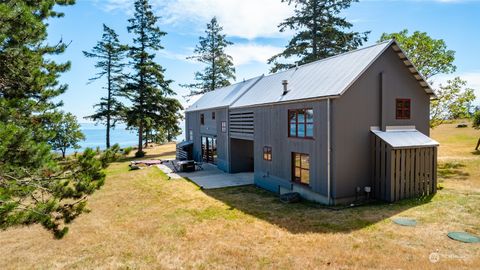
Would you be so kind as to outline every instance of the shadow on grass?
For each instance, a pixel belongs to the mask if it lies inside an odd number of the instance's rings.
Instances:
[[[285,204],[279,201],[279,197],[274,194],[254,186],[237,187],[208,190],[203,190],[204,193],[229,205],[231,210],[235,209],[285,229],[292,233],[345,233],[365,228],[375,230],[375,224],[386,221],[391,217],[410,208],[431,202],[432,196],[415,199],[404,200],[393,204],[383,203],[375,203],[354,207],[339,209],[328,208],[319,204],[307,202],[302,202],[294,204]]]
[[[444,163],[439,163],[437,172],[439,178],[450,179],[467,180],[470,174],[462,170],[465,166],[466,165],[458,162],[448,162]]]

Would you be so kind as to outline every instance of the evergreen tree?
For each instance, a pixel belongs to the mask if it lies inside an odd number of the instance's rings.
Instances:
[[[134,34],[133,45],[130,46],[129,55],[131,62],[132,75],[128,76],[129,81],[123,90],[124,95],[131,101],[132,105],[126,112],[126,118],[127,126],[138,130],[138,150],[135,156],[140,157],[144,155],[143,148],[144,135],[150,122],[155,122],[162,118],[162,113],[165,106],[162,99],[167,96],[174,94],[170,87],[171,80],[165,80],[164,75],[165,70],[154,61],[156,51],[164,48],[160,44],[161,39],[166,33],[161,31],[157,24],[158,17],[153,14],[151,6],[147,0],[136,0],[134,4],[135,8],[134,17],[128,20],[130,24],[127,28],[129,32]]]
[[[284,51],[270,58],[267,63],[273,64],[271,72],[292,68],[296,64],[280,63],[277,61],[282,58],[287,59],[293,57],[299,58],[297,63],[301,65],[349,51],[357,48],[367,41],[367,36],[370,32],[347,32],[353,25],[344,18],[340,17],[339,13],[350,6],[352,2],[356,2],[359,0],[282,0],[282,2],[288,2],[289,5],[293,3],[295,7],[294,15],[286,19],[279,25],[280,33],[288,29],[295,30],[296,32]]]
[[[49,128],[60,120],[62,115],[57,109],[62,104],[53,100],[66,90],[67,86],[58,84],[58,77],[70,67],[69,63],[56,63],[51,56],[63,53],[67,46],[61,41],[53,46],[46,44],[47,30],[46,20],[64,15],[53,10],[55,5],[72,5],[74,0],[5,0],[0,2],[0,185],[0,229],[20,224],[41,224],[60,238],[68,231],[66,225],[85,210],[86,201],[89,195],[102,186],[105,176],[101,170],[101,163],[95,157],[95,153],[88,149],[81,155],[59,161],[47,142],[57,134],[58,130]]]
[[[213,17],[207,25],[207,28],[205,32],[205,37],[199,37],[199,45],[197,45],[194,51],[195,55],[187,58],[188,59],[193,59],[199,62],[207,65],[203,71],[204,72],[195,72],[195,79],[198,83],[183,85],[180,86],[191,88],[190,96],[204,93],[212,91],[218,88],[230,85],[230,79],[235,80],[235,69],[233,65],[232,57],[225,53],[225,48],[233,43],[227,40],[225,35],[221,33],[223,29],[218,23],[216,17]]]
[[[97,122],[103,122],[106,127],[106,147],[110,149],[110,130],[115,127],[115,123],[120,117],[120,113],[122,110],[122,105],[117,98],[123,81],[122,70],[125,65],[123,62],[124,57],[127,50],[127,46],[121,45],[119,41],[118,36],[115,31],[104,24],[103,27],[103,31],[102,40],[98,42],[91,52],[83,52],[86,57],[99,59],[95,66],[95,67],[101,70],[89,81],[94,81],[105,77],[107,84],[105,88],[107,91],[107,97],[102,97],[100,103],[96,104],[97,109],[95,114],[87,117]]]

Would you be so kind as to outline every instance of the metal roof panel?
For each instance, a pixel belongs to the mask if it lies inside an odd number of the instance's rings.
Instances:
[[[237,101],[231,107],[233,108],[287,101],[299,100],[330,96],[337,96],[342,94],[371,64],[385,49],[389,47],[392,41],[388,41],[328,58],[303,65],[296,68],[265,76]],[[282,80],[288,80],[288,93],[283,95]]]
[[[239,98],[252,86],[263,76],[259,76],[239,83],[234,84],[206,93],[201,97],[194,103],[186,109],[186,113],[187,112],[202,110],[229,106]]]
[[[404,148],[425,147],[429,147],[438,146],[439,144],[438,142],[425,135],[417,130],[406,130],[390,131],[386,131],[374,130],[373,133],[394,148]]]

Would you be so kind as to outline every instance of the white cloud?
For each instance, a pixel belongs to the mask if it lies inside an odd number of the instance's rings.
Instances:
[[[284,48],[267,45],[263,45],[252,43],[245,44],[235,44],[227,48],[226,53],[232,56],[235,66],[238,66],[254,62],[257,62],[265,64],[270,57],[281,52]]]
[[[227,35],[245,38],[250,40],[259,37],[274,37],[287,35],[289,33],[280,33],[277,27],[282,21],[293,13],[293,7],[288,5],[277,0],[189,0],[151,0],[152,5],[159,15],[163,18],[163,22],[167,24],[180,24],[189,23],[196,26],[195,32],[202,31],[206,23],[215,15]],[[103,1],[97,0],[104,9],[108,11],[121,10],[130,15],[133,10],[133,0],[109,0]]]
[[[445,84],[447,81],[456,77],[459,77],[464,80],[467,81],[467,87],[474,89],[475,95],[476,95],[476,99],[475,103],[480,106],[480,70],[476,70],[474,71],[457,73],[445,75],[438,75],[436,76],[432,79],[434,83],[433,88],[437,87],[441,84]]]

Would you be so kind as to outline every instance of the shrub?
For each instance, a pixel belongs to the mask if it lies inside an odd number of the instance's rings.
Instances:
[[[120,146],[117,144],[113,145],[113,146],[106,150],[100,155],[99,159],[101,162],[103,168],[104,168],[108,167],[109,163],[117,161],[122,155],[121,152]]]
[[[473,127],[478,128],[480,128],[480,110],[478,110],[474,113],[473,118]]]
[[[146,153],[147,152],[142,151],[138,151],[135,153],[135,157],[137,158],[144,157]]]
[[[133,149],[133,147],[129,146],[131,147],[127,147],[123,149],[123,154],[125,155],[129,155]]]

